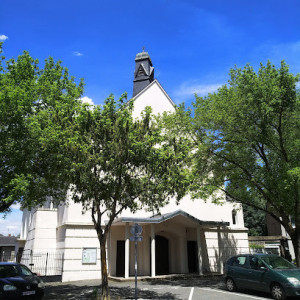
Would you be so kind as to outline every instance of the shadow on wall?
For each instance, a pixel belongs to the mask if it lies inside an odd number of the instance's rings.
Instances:
[[[218,241],[218,248],[214,247],[213,246],[214,253],[214,257],[209,257],[210,261],[210,263],[213,259],[213,264],[211,264],[216,272],[223,274],[224,272],[224,265],[228,259],[230,257],[240,253],[241,251],[240,247],[238,247],[238,243],[237,240],[232,233],[232,230],[230,233],[226,231],[221,229],[217,231]]]

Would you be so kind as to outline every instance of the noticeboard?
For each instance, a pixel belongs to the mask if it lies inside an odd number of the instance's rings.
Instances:
[[[83,248],[82,257],[82,264],[96,264],[97,262],[97,248]]]

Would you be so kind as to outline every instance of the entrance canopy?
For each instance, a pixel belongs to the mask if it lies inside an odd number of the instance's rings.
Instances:
[[[210,228],[215,227],[219,227],[229,226],[229,222],[219,221],[208,221],[200,220],[182,210],[179,210],[165,214],[152,216],[147,218],[125,217],[118,218],[112,223],[115,225],[123,223],[128,223],[151,224],[158,224],[166,221],[172,219],[176,220],[176,222],[183,223],[187,226],[187,221],[190,225],[190,227],[194,227],[198,224],[204,227]]]

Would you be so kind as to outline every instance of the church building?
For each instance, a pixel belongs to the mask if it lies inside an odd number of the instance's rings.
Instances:
[[[248,230],[244,227],[243,212],[241,204],[230,201],[224,196],[223,205],[218,205],[198,199],[192,200],[188,194],[177,206],[175,199],[166,206],[162,207],[159,215],[154,215],[143,210],[133,213],[125,211],[116,219],[112,225],[107,243],[107,259],[109,276],[128,278],[134,276],[134,242],[130,240],[133,224],[140,224],[142,240],[138,242],[138,276],[156,277],[161,275],[194,273],[200,275],[211,272],[222,273],[224,263],[228,257],[237,253],[244,253],[249,251],[248,238]],[[19,247],[24,249],[21,261],[29,266],[34,272],[38,271],[42,275],[60,275],[63,281],[68,281],[84,279],[101,279],[100,264],[100,245],[89,213],[82,214],[81,204],[76,204],[70,200],[68,204],[62,204],[55,208],[49,199],[43,206],[29,211],[24,209]],[[144,51],[136,55],[133,88],[134,107],[133,116],[137,118],[145,107],[151,106],[154,114],[175,111],[174,104],[162,86],[154,76],[154,68],[149,54]],[[59,267],[45,269],[45,261],[36,258],[43,257],[47,252],[47,258],[53,257],[53,262],[47,261],[48,266],[59,262]],[[70,198],[70,192],[65,196]]]

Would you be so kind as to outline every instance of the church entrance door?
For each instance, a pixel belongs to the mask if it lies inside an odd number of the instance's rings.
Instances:
[[[168,239],[162,236],[156,234],[155,239],[155,265],[156,275],[164,275],[169,274],[169,243]]]
[[[188,262],[188,264],[189,273],[197,273],[198,271],[198,251],[197,242],[195,241],[187,241]]]
[[[125,241],[122,240],[118,240],[117,243],[117,249],[116,266],[116,276],[119,277],[124,277],[125,275]]]

